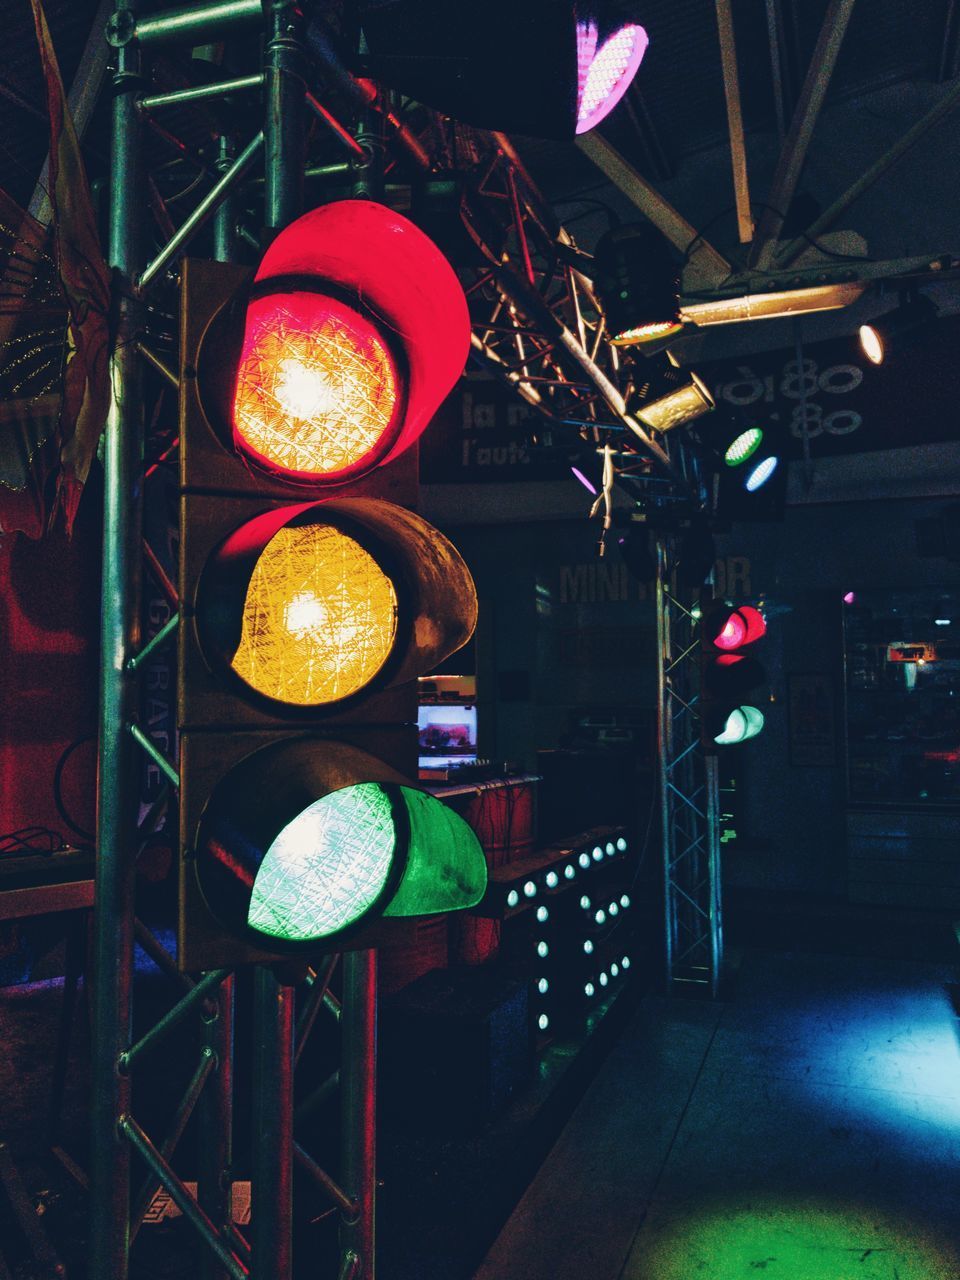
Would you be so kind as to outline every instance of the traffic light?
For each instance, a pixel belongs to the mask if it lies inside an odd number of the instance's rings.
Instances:
[[[432,242],[408,220],[377,203],[341,201],[305,214],[277,237],[255,271],[203,260],[184,263],[181,318],[180,644],[178,706],[180,731],[181,854],[178,956],[183,969],[210,968],[380,943],[396,936],[397,921],[474,905],[484,894],[487,870],[477,838],[462,819],[409,781],[417,756],[416,679],[466,643],[476,625],[477,595],[465,563],[449,541],[411,509],[417,497],[416,440],[462,372],[470,342],[466,301],[453,271]]]
[[[700,622],[701,654],[701,718],[703,746],[714,753],[718,746],[734,745],[758,736],[764,725],[763,712],[751,702],[751,692],[765,682],[765,671],[756,656],[757,646],[767,631],[763,613],[751,606],[715,601],[703,605]]]

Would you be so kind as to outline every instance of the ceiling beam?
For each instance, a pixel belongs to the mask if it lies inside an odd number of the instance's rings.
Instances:
[[[727,114],[739,241],[742,245],[750,243],[753,237],[753,223],[750,201],[733,17],[730,0],[716,0],[716,8]]]
[[[923,116],[884,153],[826,210],[802,234],[783,247],[774,262],[776,268],[785,267],[798,256],[801,251],[836,222],[837,218],[871,186],[897,163],[920,138],[950,113],[960,102],[960,80],[957,80],[934,107]]]
[[[830,0],[786,139],[782,149],[765,208],[760,219],[750,259],[750,266],[766,267],[771,260],[784,219],[795,194],[800,175],[852,12],[855,0]]]
[[[731,264],[659,193],[607,141],[594,131],[577,137],[576,145],[634,205],[641,212],[649,219],[680,252],[686,255],[689,272],[709,284],[716,284],[727,278],[732,270]]]

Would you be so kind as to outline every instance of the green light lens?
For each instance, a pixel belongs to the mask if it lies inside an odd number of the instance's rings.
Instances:
[[[739,434],[730,444],[725,451],[724,458],[726,465],[733,467],[740,465],[751,457],[756,451],[763,439],[763,430],[758,427],[751,427]]]
[[[742,706],[733,710],[728,716],[724,727],[720,734],[715,736],[714,741],[720,745],[734,745],[753,738],[762,730],[764,723],[764,716],[759,709],[749,706]]]
[[[248,925],[264,934],[289,941],[320,940],[345,928],[367,912],[381,895],[388,880],[396,848],[396,834],[390,797],[379,783],[364,783],[337,790],[310,805],[280,831],[268,850],[254,880],[248,913]]]

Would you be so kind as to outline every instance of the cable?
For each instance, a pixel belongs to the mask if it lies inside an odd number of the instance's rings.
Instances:
[[[64,750],[59,759],[54,773],[53,784],[53,796],[55,805],[60,816],[70,830],[86,842],[93,843],[95,839],[94,834],[87,831],[75,823],[67,811],[62,796],[62,778],[64,769],[68,760],[76,749],[87,742],[92,741],[96,735],[92,733],[83,736],[72,743]]]
[[[51,854],[64,850],[67,846],[61,833],[38,824],[33,824],[0,836],[0,856],[23,853],[44,854]]]

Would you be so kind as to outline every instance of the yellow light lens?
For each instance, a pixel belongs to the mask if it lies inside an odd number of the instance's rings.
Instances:
[[[271,470],[302,479],[335,479],[376,463],[392,444],[399,418],[400,383],[393,358],[376,326],[354,309],[332,297],[317,293],[299,292],[270,295],[250,302],[234,397],[234,425],[238,446],[257,463]]]
[[[240,643],[230,663],[237,675],[258,692],[277,701],[300,706],[319,706],[344,699],[364,688],[381,670],[392,650],[397,630],[397,597],[393,582],[369,553],[357,541],[330,524],[285,525],[267,544],[254,567],[244,602]]]

